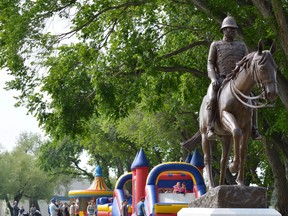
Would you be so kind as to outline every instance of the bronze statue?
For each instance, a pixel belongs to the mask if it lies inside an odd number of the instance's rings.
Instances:
[[[238,172],[236,180],[238,185],[244,185],[244,163],[246,158],[248,143],[252,129],[255,125],[253,114],[257,108],[268,107],[269,105],[267,101],[272,101],[277,98],[278,92],[276,78],[276,65],[272,55],[275,50],[275,43],[271,45],[270,50],[263,51],[263,43],[260,41],[258,45],[258,51],[247,54],[247,48],[243,42],[234,41],[237,25],[232,17],[228,17],[224,19],[221,28],[224,34],[224,38],[222,41],[214,42],[211,45],[208,60],[208,71],[211,82],[207,93],[203,98],[199,114],[199,129],[193,137],[181,144],[183,148],[185,148],[189,151],[193,150],[197,144],[201,142],[204,155],[204,163],[208,178],[208,187],[212,189],[215,185],[212,173],[212,164],[211,145],[215,143],[214,134],[208,137],[211,126],[211,122],[213,122],[213,131],[218,137],[222,145],[222,152],[220,164],[220,185],[224,185],[228,159],[233,144],[234,149],[233,162],[229,165],[229,169],[233,174]],[[260,86],[262,91],[261,95],[255,96],[251,95],[251,90],[255,85]],[[260,103],[260,99],[266,100],[266,103]],[[215,109],[211,112],[211,107]],[[217,113],[214,116],[213,112]]]
[[[238,173],[236,181],[238,185],[244,185],[244,162],[247,154],[248,142],[250,136],[252,124],[252,109],[263,107],[265,107],[265,104],[255,105],[251,102],[255,99],[262,97],[266,100],[270,101],[275,100],[278,94],[276,79],[276,65],[272,55],[275,50],[274,42],[269,51],[263,51],[263,46],[261,42],[258,43],[258,51],[249,54],[243,57],[241,61],[237,63],[235,70],[225,79],[222,86],[219,90],[219,94],[217,102],[217,117],[215,123],[215,132],[221,141],[222,147],[222,153],[220,165],[220,185],[224,185],[227,162],[232,147],[232,141],[234,144],[234,158],[228,169],[233,173]],[[211,141],[207,139],[208,119],[206,105],[209,100],[207,94],[203,99],[200,110],[200,128],[205,167],[208,177],[209,188],[213,188],[215,186],[212,174],[212,170]],[[252,89],[256,84],[262,88],[262,94],[258,96],[252,97],[249,95]]]
[[[237,32],[238,27],[234,19],[230,15],[224,19],[222,23],[221,30],[224,36],[222,40],[213,42],[210,47],[208,58],[208,62],[207,67],[208,71],[208,75],[211,81],[207,93],[208,97],[207,108],[208,126],[207,131],[207,135],[208,139],[212,140],[216,138],[214,131],[214,124],[215,114],[217,107],[216,103],[218,103],[216,99],[218,90],[226,77],[231,74],[236,65],[236,62],[240,61],[248,52],[246,45],[242,42],[234,40]],[[252,139],[259,140],[262,138],[258,131],[257,116],[257,111],[255,108],[253,113],[252,130]]]

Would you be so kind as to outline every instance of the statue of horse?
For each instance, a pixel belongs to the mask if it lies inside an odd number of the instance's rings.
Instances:
[[[259,42],[258,47],[258,51],[250,53],[243,58],[237,65],[230,77],[227,77],[218,93],[218,108],[214,128],[214,130],[222,145],[222,152],[220,166],[220,185],[224,185],[228,158],[232,148],[232,144],[234,144],[234,157],[229,166],[229,170],[233,173],[238,173],[236,180],[238,185],[244,185],[244,163],[246,158],[248,143],[250,137],[252,124],[252,109],[265,107],[265,104],[255,105],[254,100],[262,97],[268,101],[272,101],[276,99],[278,94],[276,78],[276,72],[277,68],[272,55],[275,50],[274,42],[269,50],[263,51],[263,43]],[[208,140],[206,135],[207,127],[207,115],[206,110],[207,94],[203,99],[201,106],[199,115],[200,119],[199,123],[202,142],[202,147],[204,155],[204,162],[207,175],[209,188],[215,187],[212,172],[212,167],[211,144],[213,141]],[[256,84],[262,88],[262,94],[258,96],[249,96],[252,89]],[[196,141],[198,137],[194,135]]]

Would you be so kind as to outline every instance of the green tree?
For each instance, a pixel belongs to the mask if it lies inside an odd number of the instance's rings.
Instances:
[[[94,179],[93,173],[91,173],[81,167],[81,154],[83,154],[83,148],[76,139],[72,139],[68,136],[55,141],[51,140],[47,140],[41,145],[39,154],[37,156],[37,163],[40,168],[44,171],[51,175],[56,177],[60,175],[65,175],[73,177],[78,177],[85,176],[91,179]]]
[[[0,198],[5,200],[9,208],[12,216],[12,209],[10,201],[17,201],[17,203],[24,198],[30,200],[30,204],[35,204],[39,209],[38,205],[37,200],[42,199],[48,199],[53,195],[54,189],[53,179],[47,175],[37,167],[35,161],[38,149],[42,142],[38,134],[34,134],[22,133],[20,137],[16,147],[10,152],[5,152],[1,153],[0,158],[0,170],[1,174],[0,178],[1,182],[0,191]]]
[[[129,168],[128,161],[117,157],[115,149],[127,154],[125,150],[137,151],[140,145],[145,145],[149,153],[156,150],[160,158],[150,155],[153,162],[165,159],[174,159],[172,154],[165,154],[163,149],[178,152],[179,146],[173,146],[177,141],[182,142],[192,136],[197,129],[197,114],[201,100],[206,91],[208,84],[206,69],[206,62],[209,43],[222,37],[219,27],[223,19],[229,13],[235,18],[239,27],[239,37],[244,40],[250,51],[255,50],[259,39],[275,40],[278,48],[275,58],[278,65],[278,76],[279,98],[274,109],[261,110],[259,114],[261,128],[265,134],[264,151],[256,151],[263,148],[261,143],[253,142],[249,152],[252,163],[247,164],[249,172],[247,184],[256,182],[271,185],[271,171],[274,177],[276,193],[278,197],[277,205],[282,215],[288,215],[286,204],[288,190],[286,169],[279,171],[279,167],[287,167],[287,132],[285,122],[287,118],[288,99],[287,70],[288,55],[287,20],[288,2],[283,0],[233,0],[229,1],[219,0],[184,0],[176,1],[166,0],[76,1],[18,0],[12,1],[5,0],[0,3],[0,66],[7,69],[14,79],[7,84],[7,88],[19,90],[18,105],[26,106],[30,112],[36,116],[40,124],[51,137],[53,144],[45,146],[41,152],[45,154],[54,148],[63,150],[54,152],[61,154],[65,151],[70,159],[77,160],[66,165],[75,166],[79,162],[73,154],[79,155],[83,147],[91,153],[95,160],[122,171]],[[51,27],[53,19],[67,27],[60,34],[53,34]],[[129,131],[125,129],[131,122],[139,131]],[[263,180],[255,173],[258,167],[263,168]],[[176,136],[171,138],[167,135],[174,126]],[[68,139],[70,148],[62,147]],[[159,129],[166,137],[154,133]],[[163,122],[170,123],[170,127],[164,127]],[[135,119],[135,115],[143,116],[140,120]],[[269,163],[264,162],[264,152]],[[191,119],[190,126],[186,120]],[[45,163],[47,170],[50,164]]]

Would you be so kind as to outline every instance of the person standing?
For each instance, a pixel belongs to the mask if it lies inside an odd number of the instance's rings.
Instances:
[[[50,209],[50,203],[48,206],[48,216],[51,216]]]
[[[75,202],[72,202],[71,206],[70,204],[70,209],[69,210],[70,216],[75,216]]]
[[[36,210],[36,208],[34,204],[33,203],[30,209],[30,216],[35,216]]]
[[[13,216],[18,216],[19,214],[20,208],[19,210],[18,203],[19,202],[15,201],[13,203],[12,209],[13,207]]]
[[[64,209],[62,204],[63,203],[58,200],[56,203],[56,205],[58,208],[58,212],[57,216],[63,216],[63,213]]]
[[[58,214],[59,209],[56,204],[56,199],[53,198],[52,197],[51,202],[49,206],[50,215],[53,216],[57,216]]]
[[[140,200],[137,204],[137,216],[146,216],[145,207],[144,200],[145,202],[145,198],[143,195],[140,199]]]
[[[79,206],[77,202],[75,204],[75,215],[78,216],[79,216]]]
[[[221,26],[221,30],[223,34],[223,39],[219,41],[214,41],[210,46],[207,65],[208,77],[210,78],[211,82],[208,88],[207,94],[208,98],[208,102],[206,106],[208,122],[207,133],[207,139],[212,140],[216,138],[214,131],[214,123],[215,115],[217,107],[217,93],[222,84],[223,80],[232,73],[234,68],[236,67],[236,63],[241,60],[244,56],[248,54],[247,48],[244,42],[239,41],[235,40],[236,35],[238,27],[233,17],[227,16],[223,21]],[[253,110],[252,125],[252,139],[256,140],[260,140],[262,137],[258,130],[257,117],[257,113],[255,109]]]
[[[92,200],[88,203],[87,210],[87,215],[90,216],[94,216],[95,212],[95,208],[94,201]]]
[[[65,201],[64,203],[64,215],[66,216],[70,216],[69,211],[69,207],[67,203]]]
[[[121,216],[128,216],[128,205],[127,207],[128,202],[125,198],[122,202],[122,205],[120,211]]]
[[[20,216],[24,216],[23,215],[25,211],[24,207],[22,206],[21,206],[20,210],[19,214],[20,212]]]

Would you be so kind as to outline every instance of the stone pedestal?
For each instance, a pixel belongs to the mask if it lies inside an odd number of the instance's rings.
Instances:
[[[260,187],[243,186],[233,185],[222,185],[209,190],[205,195],[193,201],[189,205],[189,207],[212,208],[267,208],[267,201],[266,188]]]
[[[267,204],[266,189],[262,187],[258,187],[229,185],[223,185],[210,190],[206,194],[199,198],[191,202],[189,205],[190,208],[182,208],[177,214],[177,216],[282,216],[279,212],[274,209],[267,208]]]
[[[182,208],[177,214],[177,216],[282,216],[279,212],[274,209],[264,208],[263,209],[251,208],[243,209],[245,208]]]

